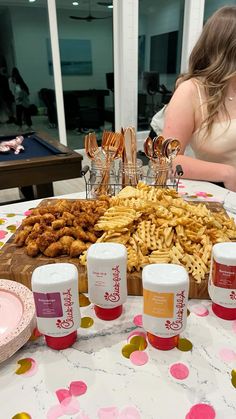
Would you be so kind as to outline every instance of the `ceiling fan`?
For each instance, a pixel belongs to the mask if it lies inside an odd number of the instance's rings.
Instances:
[[[71,19],[80,20],[84,20],[88,22],[90,22],[94,20],[101,19],[106,19],[111,17],[112,16],[100,17],[96,17],[91,14],[91,0],[89,0],[89,6],[88,15],[84,17],[74,16],[70,16]]]
[[[103,6],[107,6],[105,7],[112,6],[113,5],[113,1],[111,0],[107,2],[97,2],[98,5]]]

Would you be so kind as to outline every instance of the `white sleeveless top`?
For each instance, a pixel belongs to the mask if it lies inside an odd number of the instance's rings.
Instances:
[[[216,162],[230,165],[236,167],[236,119],[232,119],[231,121],[225,120],[227,121],[213,122],[212,129],[211,133],[204,137],[205,131],[204,127],[199,129],[194,132],[190,141],[191,148],[192,148],[197,159],[212,162]],[[197,82],[195,84],[197,88],[201,109],[202,117],[204,121],[205,118],[204,113],[203,102],[199,86]]]

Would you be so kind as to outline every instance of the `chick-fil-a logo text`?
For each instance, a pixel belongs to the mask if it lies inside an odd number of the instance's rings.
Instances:
[[[236,292],[235,291],[231,291],[230,295],[230,299],[232,300],[236,300]]]
[[[104,297],[106,301],[117,302],[120,300],[120,281],[121,281],[119,265],[116,265],[116,266],[112,268],[113,286],[113,293],[105,292]]]
[[[71,288],[64,292],[63,293],[63,304],[65,308],[66,318],[67,319],[62,320],[58,319],[56,323],[56,326],[59,328],[68,329],[72,328],[74,324],[73,313],[73,307],[72,307],[74,303],[72,300]]]
[[[174,331],[180,330],[183,326],[183,317],[186,297],[185,294],[185,290],[183,290],[176,294],[177,298],[176,299],[176,319],[173,321],[167,320],[165,323],[165,325],[166,329],[171,330],[176,330]]]

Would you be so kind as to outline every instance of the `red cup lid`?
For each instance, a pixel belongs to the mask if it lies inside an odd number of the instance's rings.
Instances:
[[[179,335],[174,336],[172,337],[164,338],[156,336],[148,332],[147,333],[147,337],[150,344],[154,347],[160,350],[170,350],[176,347],[178,343],[179,337]]]
[[[103,308],[96,305],[94,305],[94,307],[95,313],[97,317],[103,320],[113,320],[119,317],[122,313],[122,305],[112,308]]]
[[[215,303],[212,303],[212,309],[215,315],[223,319],[228,320],[236,320],[236,308],[230,308],[224,307]]]
[[[48,346],[53,349],[58,350],[66,349],[67,348],[71,346],[76,341],[77,337],[77,330],[68,335],[60,337],[54,337],[46,335],[45,336],[45,340]]]

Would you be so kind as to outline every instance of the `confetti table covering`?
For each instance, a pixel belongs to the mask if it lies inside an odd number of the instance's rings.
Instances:
[[[124,418],[129,419],[206,419],[210,418],[225,419],[236,419],[236,389],[231,380],[232,371],[236,370],[236,322],[221,320],[212,313],[210,301],[189,301],[190,314],[188,318],[187,327],[181,337],[193,343],[189,350],[174,349],[166,352],[154,349],[150,344],[140,352],[146,354],[145,362],[132,362],[132,357],[128,358],[122,355],[122,348],[128,343],[130,334],[144,331],[141,326],[136,326],[134,318],[142,312],[142,297],[129,297],[121,317],[111,322],[105,322],[96,318],[92,304],[81,308],[82,317],[91,317],[94,321],[90,328],[79,328],[77,342],[70,348],[63,351],[53,351],[45,345],[43,337],[30,341],[10,359],[0,365],[0,417],[6,419],[15,418],[20,419],[53,419],[57,418],[98,419]],[[69,410],[71,414],[57,415],[60,410],[60,401],[74,393],[73,404]],[[203,414],[193,416],[189,413],[196,404],[211,408],[215,416]],[[209,314],[204,317],[194,313],[198,305],[205,307]],[[130,414],[125,414],[126,409],[130,409]],[[29,416],[15,416],[24,413]]]
[[[164,352],[155,349],[149,344],[136,347],[137,335],[141,343],[145,337],[145,332],[142,327],[142,297],[128,297],[122,317],[110,322],[105,322],[96,318],[92,304],[81,308],[81,316],[85,319],[78,331],[78,341],[70,348],[63,351],[53,351],[45,345],[43,337],[38,337],[37,332],[27,344],[8,360],[0,364],[0,419],[54,419],[59,418],[98,419],[236,419],[236,322],[219,319],[213,314],[210,301],[190,300],[189,305],[189,315],[185,332],[181,336],[181,345],[173,350]],[[207,198],[203,194],[211,194],[213,199],[223,202],[230,196],[229,203],[233,213],[236,207],[236,194],[205,182],[182,181],[180,190],[202,201]],[[18,226],[29,208],[38,205],[39,200],[0,207],[1,231],[2,246],[14,232],[14,226]],[[67,198],[81,198],[84,194],[69,194]],[[133,345],[128,356],[123,347]]]

